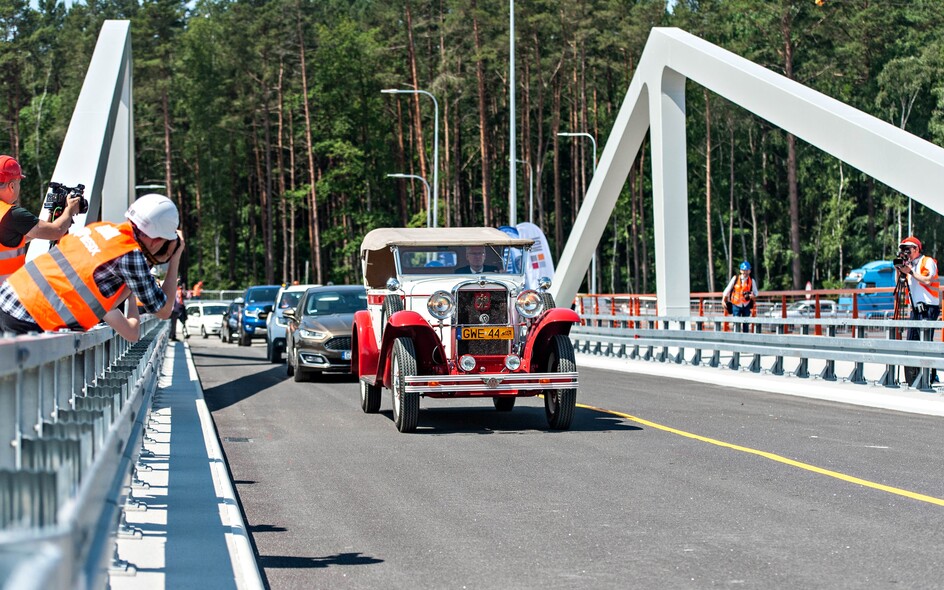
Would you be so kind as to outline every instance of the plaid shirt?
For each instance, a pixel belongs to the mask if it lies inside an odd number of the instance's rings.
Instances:
[[[94,271],[93,279],[103,295],[108,298],[118,292],[124,285],[128,285],[133,295],[139,299],[145,312],[154,313],[163,307],[166,301],[166,296],[157,281],[150,273],[150,268],[143,254],[137,249],[114,260],[104,263]],[[0,288],[0,309],[14,318],[27,322],[36,323],[19,300],[9,283],[4,282]]]

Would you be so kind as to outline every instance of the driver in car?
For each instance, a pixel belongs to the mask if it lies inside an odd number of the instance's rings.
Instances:
[[[456,269],[454,273],[461,274],[475,274],[493,272],[498,272],[497,267],[485,264],[486,256],[486,248],[483,246],[468,246],[466,249],[466,257],[469,264],[465,266]]]

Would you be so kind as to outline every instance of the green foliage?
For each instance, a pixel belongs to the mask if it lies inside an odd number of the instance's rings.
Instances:
[[[22,201],[35,210],[51,174],[103,19],[124,18],[132,21],[137,182],[167,184],[182,210],[188,247],[184,276],[189,284],[202,279],[208,289],[240,287],[250,282],[304,280],[359,281],[358,246],[363,235],[375,227],[426,224],[426,197],[421,185],[387,179],[390,173],[425,174],[432,183],[434,111],[427,97],[381,95],[382,88],[418,88],[432,92],[439,102],[439,213],[446,226],[508,222],[508,5],[498,0],[451,0],[444,3],[378,2],[371,0],[157,0],[72,3],[0,0],[0,152],[17,154],[27,172]],[[537,0],[516,4],[518,158],[528,158],[536,173],[536,221],[548,234],[553,252],[562,250],[590,176],[589,145],[562,137],[554,154],[556,131],[586,131],[595,137],[602,151],[652,26],[678,26],[745,57],[928,140],[944,145],[944,3],[928,0],[899,3],[852,0],[817,5],[810,0],[678,0],[671,15],[662,0],[591,0],[573,4]],[[719,289],[733,263],[749,258],[764,289],[791,288],[793,259],[799,255],[802,280],[835,287],[849,268],[890,254],[907,219],[908,199],[798,140],[796,150],[798,217],[790,218],[787,134],[720,98],[690,83],[687,92],[691,282],[693,291],[707,290],[709,266]],[[625,185],[600,244],[600,289],[637,292],[654,289],[650,157]],[[937,216],[914,206],[915,231],[938,256]],[[518,218],[527,214],[526,166],[519,165]],[[708,158],[711,162],[711,211],[706,208]],[[792,251],[791,232],[799,232],[801,251]]]

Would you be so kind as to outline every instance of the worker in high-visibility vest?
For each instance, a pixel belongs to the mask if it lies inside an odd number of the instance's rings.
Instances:
[[[127,316],[117,307],[131,296],[140,300],[145,311],[163,319],[170,318],[174,305],[178,268],[184,245],[178,226],[179,218],[177,207],[166,197],[151,193],[136,200],[125,213],[126,222],[119,224],[107,222],[94,223],[66,235],[55,248],[39,256],[12,274],[0,288],[0,330],[19,334],[66,329],[88,330],[103,320],[127,340],[134,342],[140,338],[140,324],[137,305],[128,305]],[[162,285],[150,273],[150,266],[167,263],[167,271]]]
[[[898,273],[907,278],[911,302],[911,320],[921,320],[936,321],[940,316],[941,306],[940,286],[936,259],[922,254],[922,245],[919,239],[913,236],[909,236],[900,241],[898,258],[895,262],[895,267]],[[919,369],[915,367],[905,367],[906,379],[910,385],[917,378]],[[919,340],[920,336],[918,328],[908,328],[908,340]],[[932,370],[932,382],[936,380],[936,370]]]
[[[736,317],[750,317],[758,292],[756,283],[751,276],[752,267],[749,262],[743,261],[739,267],[739,273],[732,278],[723,292],[722,300],[725,305],[730,305],[732,315]],[[741,331],[748,332],[748,324],[741,324]]]
[[[7,155],[0,155],[0,283],[25,264],[27,242],[34,238],[58,240],[71,228],[73,216],[80,212],[81,197],[74,194],[67,197],[67,205],[59,218],[51,222],[41,220],[29,210],[17,205],[20,194],[20,182],[25,177],[19,164],[15,159]]]

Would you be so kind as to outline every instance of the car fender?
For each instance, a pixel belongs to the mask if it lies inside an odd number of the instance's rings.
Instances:
[[[446,371],[445,358],[445,352],[438,334],[420,314],[414,311],[404,310],[395,313],[388,318],[388,324],[384,327],[377,367],[383,368],[382,375],[384,385],[389,388],[391,383],[389,378],[393,344],[396,339],[402,337],[408,337],[412,339],[416,353],[417,367],[417,373],[421,375],[442,373]],[[382,373],[378,371],[378,384]]]
[[[379,354],[373,334],[373,328],[369,310],[355,311],[352,332],[352,351],[357,351],[352,356],[351,372],[358,377],[365,374],[369,375],[377,373],[377,365]]]
[[[580,316],[573,310],[565,308],[555,308],[547,311],[529,331],[524,350],[524,358],[528,363],[529,370],[533,372],[546,370],[543,364],[549,353],[552,339],[556,335],[569,335],[572,326],[580,322]]]

